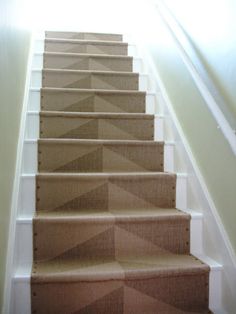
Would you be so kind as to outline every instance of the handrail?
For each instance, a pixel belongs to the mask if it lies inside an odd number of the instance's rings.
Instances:
[[[215,98],[220,98],[220,96],[213,84],[210,80],[205,69],[203,67],[195,51],[181,26],[171,12],[167,6],[160,0],[153,1],[154,2],[165,25],[172,36],[174,40],[182,58],[197,86],[208,107],[211,112],[217,123],[219,128],[228,142],[235,156],[236,154],[236,136],[235,132],[228,121],[220,108],[219,103],[219,99],[217,102]],[[207,82],[204,82],[203,78],[201,77],[199,69],[203,72],[207,78]],[[191,59],[190,55],[194,56],[198,63],[196,67]],[[211,92],[209,89],[208,85],[211,85]],[[224,102],[220,99],[221,103]]]

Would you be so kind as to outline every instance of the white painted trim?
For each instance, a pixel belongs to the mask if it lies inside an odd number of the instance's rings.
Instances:
[[[22,162],[23,149],[24,143],[24,139],[26,123],[26,116],[28,101],[30,87],[31,69],[33,56],[34,42],[32,34],[30,42],[29,54],[26,73],[26,78],[24,92],[24,96],[21,116],[19,136],[17,145],[16,164],[12,194],[11,207],[9,228],[8,237],[7,255],[6,264],[5,282],[4,289],[3,313],[10,313],[11,301],[12,279],[14,272],[14,253],[16,230],[16,224],[18,205],[19,192],[21,176]]]
[[[163,2],[159,0],[157,6],[161,17],[163,21],[171,35],[176,45],[179,50],[181,57],[189,71],[208,107],[216,121],[224,136],[228,142],[235,156],[236,154],[236,137],[235,130],[231,127],[229,122],[224,114],[220,108],[219,101],[224,107],[227,111],[227,106],[222,99],[210,79],[196,55],[196,53],[188,40],[185,35],[181,27],[170,11],[167,7]],[[198,60],[197,64],[197,68],[192,60],[191,61],[190,55],[194,55],[195,59]],[[201,75],[199,69],[201,68],[204,75],[206,77],[205,81]],[[211,85],[211,90],[209,89],[209,85]]]

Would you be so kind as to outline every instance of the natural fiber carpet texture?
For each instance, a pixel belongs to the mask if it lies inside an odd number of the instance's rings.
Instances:
[[[114,56],[98,54],[99,55],[93,54],[95,55],[81,54],[79,56],[75,53],[52,53],[48,52],[44,54],[44,68],[59,69],[85,70],[102,71],[118,71],[131,72],[133,67],[132,66],[132,58],[128,56]]]
[[[154,116],[145,113],[146,92],[138,92],[138,74],[132,73],[132,58],[127,57],[127,44],[122,42],[122,35],[46,31],[43,75],[41,92],[40,137],[38,141],[38,174],[36,178],[36,212],[33,222],[33,236],[34,260],[31,279],[31,297],[32,313],[53,314],[123,314],[150,314],[154,313],[167,314],[208,313],[209,279],[209,267],[190,254],[190,215],[176,208],[176,174],[164,172],[164,143],[154,141]]]

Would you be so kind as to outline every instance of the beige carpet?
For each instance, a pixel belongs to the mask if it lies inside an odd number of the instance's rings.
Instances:
[[[57,69],[63,69],[82,70],[105,71],[121,71],[128,72],[128,71],[132,72],[133,65],[132,64],[132,57],[127,56],[123,56],[96,54],[80,54],[79,56],[75,53],[62,53],[44,52],[44,68]]]
[[[92,314],[141,314],[152,313],[167,314],[208,313],[209,281],[209,267],[190,254],[190,216],[176,208],[176,175],[164,172],[164,142],[153,142],[154,128],[154,116],[145,114],[145,92],[138,92],[138,74],[132,73],[132,59],[127,56],[127,44],[122,43],[122,35],[64,32],[51,32],[46,32],[43,76],[41,93],[40,136],[38,143],[38,174],[36,180],[36,212],[33,223],[34,264],[32,269],[31,288],[32,313]]]

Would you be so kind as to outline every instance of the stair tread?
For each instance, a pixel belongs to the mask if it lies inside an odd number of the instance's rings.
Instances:
[[[157,277],[179,276],[186,275],[198,275],[201,273],[208,273],[210,268],[192,255],[178,254],[163,251],[161,255],[137,256],[120,257],[119,259],[108,258],[80,259],[66,259],[61,260],[56,258],[53,260],[35,263],[34,266],[32,276],[32,281],[39,283],[65,281],[65,282],[82,281],[127,280],[147,279]]]
[[[159,208],[154,208],[118,209],[113,209],[101,211],[95,210],[74,211],[50,211],[52,212],[43,211],[37,212],[34,219],[38,221],[42,221],[50,223],[53,222],[90,222],[97,222],[95,223],[114,221],[114,219],[117,221],[124,221],[128,222],[137,221],[141,222],[144,221],[172,219],[183,219],[188,220],[190,219],[190,215],[186,213],[175,208]]]
[[[154,119],[154,115],[153,114],[139,113],[103,113],[97,112],[99,113],[91,112],[72,112],[52,111],[40,111],[40,116],[49,116],[64,117],[93,118],[97,118],[104,119],[108,118],[109,119],[134,119],[132,118],[139,119],[143,119],[147,120]]]

